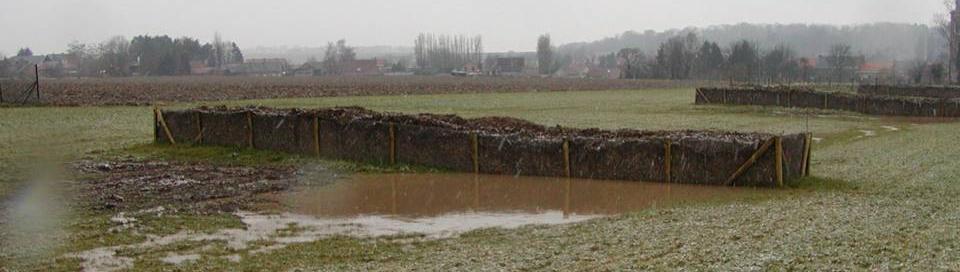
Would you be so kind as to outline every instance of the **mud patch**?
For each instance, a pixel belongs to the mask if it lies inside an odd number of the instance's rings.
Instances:
[[[578,222],[590,219],[597,216],[565,216],[556,212],[545,212],[541,214],[496,214],[490,213],[464,214],[455,216],[412,220],[383,216],[367,216],[351,218],[331,219],[318,218],[313,216],[288,213],[278,214],[267,214],[248,212],[235,213],[247,227],[243,229],[226,229],[211,233],[184,232],[162,237],[153,237],[146,242],[130,245],[98,248],[64,256],[82,259],[82,271],[113,271],[132,268],[134,258],[117,255],[119,251],[156,248],[181,242],[200,241],[208,243],[218,241],[225,242],[227,248],[237,251],[245,251],[249,256],[282,249],[291,244],[311,242],[334,236],[349,236],[363,238],[372,238],[384,236],[411,235],[424,239],[434,239],[452,237],[471,230],[494,227],[513,228],[533,224],[558,224]],[[171,253],[159,260],[171,264],[178,264],[198,260],[204,254],[203,250],[182,255]],[[239,262],[242,256],[234,254],[221,257],[232,262]]]
[[[230,212],[249,207],[251,202],[256,202],[259,194],[284,190],[296,184],[296,169],[292,167],[257,167],[219,166],[197,163],[142,161],[129,159],[117,161],[97,161],[87,160],[76,163],[75,168],[87,178],[81,179],[80,186],[80,199],[94,210],[107,210],[134,211],[154,208],[163,206],[173,211],[184,210],[200,214],[225,211]],[[116,220],[127,220],[121,217]]]

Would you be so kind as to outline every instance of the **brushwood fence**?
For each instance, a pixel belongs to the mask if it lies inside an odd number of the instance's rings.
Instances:
[[[915,97],[821,92],[802,88],[780,87],[728,87],[724,88],[698,88],[696,92],[696,104],[756,105],[824,109],[841,110],[873,115],[919,117],[960,117],[960,99],[952,98]]]
[[[596,129],[549,128],[518,119],[498,117],[466,119],[451,115],[410,115],[374,112],[360,108],[336,108],[315,110],[254,108],[220,108],[178,110],[155,110],[155,140],[159,143],[244,147],[379,164],[409,164],[482,174],[541,176],[739,186],[782,186],[792,180],[810,174],[811,134],[778,135],[699,131],[653,132],[629,130],[608,131]]]
[[[960,87],[952,86],[910,86],[888,85],[860,85],[857,89],[857,93],[863,95],[886,96],[897,96],[920,97],[936,98],[947,99],[960,98]]]

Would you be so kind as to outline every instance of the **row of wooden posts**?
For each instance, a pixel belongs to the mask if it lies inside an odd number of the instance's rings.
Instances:
[[[734,172],[727,178],[724,185],[729,186],[734,185],[736,180],[749,170],[755,163],[773,147],[775,154],[775,170],[776,174],[775,181],[778,187],[785,187],[783,174],[784,168],[782,136],[774,136],[764,141],[762,145]],[[674,182],[671,176],[672,156],[672,140],[666,139],[664,145],[664,162],[663,169],[667,183]],[[479,138],[477,132],[471,132],[469,136],[472,152],[473,172],[480,175]],[[810,171],[810,164],[812,137],[808,132],[804,139],[804,148],[802,158],[802,176],[808,176]],[[389,163],[392,165],[397,163],[397,153],[396,124],[391,122],[389,126]],[[564,138],[562,145],[564,174],[567,178],[572,177],[570,157],[570,142],[568,138]],[[253,111],[247,111],[246,116],[246,125],[247,129],[246,138],[248,147],[252,149],[256,148],[254,144]],[[161,126],[166,137],[171,144],[177,144],[159,108],[154,108],[154,116]],[[313,130],[314,152],[317,157],[321,155],[319,116],[315,116],[312,125]],[[202,145],[203,133],[202,120],[199,112],[195,112],[195,121],[198,133],[194,142]]]

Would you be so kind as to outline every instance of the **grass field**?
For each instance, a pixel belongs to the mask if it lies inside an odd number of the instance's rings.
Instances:
[[[211,270],[408,270],[427,267],[443,270],[613,270],[641,269],[666,270],[678,267],[705,270],[960,270],[960,232],[955,231],[960,211],[955,205],[959,191],[960,161],[956,160],[959,123],[917,123],[911,120],[870,117],[850,113],[755,107],[694,106],[692,89],[665,90],[439,95],[382,97],[352,97],[234,101],[226,104],[289,107],[363,106],[384,111],[454,113],[469,117],[500,115],[523,118],[549,126],[628,128],[655,130],[700,129],[779,132],[813,131],[822,141],[815,145],[813,167],[815,178],[799,188],[787,190],[775,198],[750,201],[694,204],[653,210],[566,226],[541,227],[535,226],[512,230],[491,229],[472,232],[456,238],[435,241],[399,242],[392,239],[331,238],[256,255],[238,252],[245,257],[237,264],[218,258],[202,258],[182,270]],[[68,161],[97,150],[110,150],[151,141],[150,109],[145,107],[82,107],[74,108],[0,108],[0,150],[0,163],[3,173],[0,189],[10,193],[25,176],[28,162],[40,156]],[[64,230],[76,237],[55,249],[53,255],[101,245],[121,244],[142,240],[145,233],[106,233],[108,215],[74,211]],[[144,218],[147,232],[167,233],[182,229],[216,228],[233,224],[229,218],[210,217],[170,220]],[[157,260],[166,253],[196,248],[204,245],[187,243],[126,253],[136,258],[137,269],[168,270],[174,268]],[[47,269],[76,270],[77,261],[67,258],[42,260]],[[238,254],[223,248],[222,254]]]

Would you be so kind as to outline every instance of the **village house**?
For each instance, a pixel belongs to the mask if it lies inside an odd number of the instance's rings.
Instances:
[[[385,62],[383,59],[373,59],[357,60],[349,61],[345,62],[339,65],[340,73],[338,74],[345,75],[384,75]]]
[[[228,64],[224,70],[224,73],[228,75],[268,76],[283,76],[285,72],[289,69],[289,65],[286,59],[275,58],[273,59],[250,59],[238,64]]]
[[[524,72],[525,64],[525,58],[521,57],[496,57],[495,67],[491,69],[495,74],[519,74]]]

